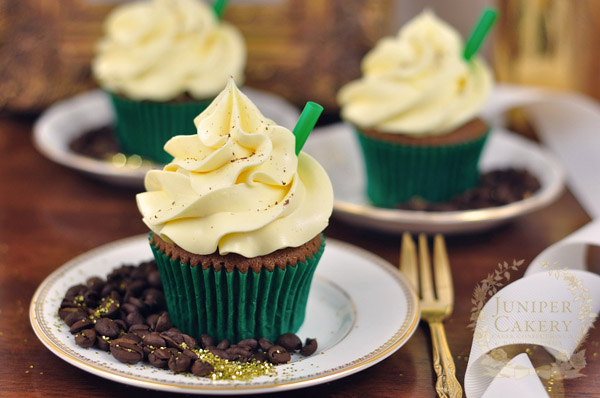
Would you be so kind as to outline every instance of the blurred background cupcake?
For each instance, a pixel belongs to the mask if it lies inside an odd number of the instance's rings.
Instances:
[[[104,35],[98,44],[92,66],[93,75],[103,89],[109,93],[116,115],[116,136],[124,152],[137,154],[159,163],[166,163],[173,158],[163,150],[164,143],[172,136],[182,134],[193,134],[195,130],[192,121],[225,86],[229,76],[233,76],[238,84],[243,84],[246,59],[246,46],[241,33],[232,25],[220,20],[220,9],[210,6],[201,0],[149,0],[125,3],[117,7],[106,17],[103,27]]]
[[[431,11],[426,10],[405,25],[395,37],[384,37],[364,58],[361,65],[363,77],[345,85],[338,93],[342,119],[354,125],[364,155],[367,177],[367,195],[374,205],[382,207],[393,207],[417,197],[432,202],[444,201],[476,185],[478,181],[478,161],[489,130],[488,125],[477,116],[491,93],[493,80],[491,72],[483,60],[476,56],[469,60],[463,58],[464,45],[459,33],[441,20]]]

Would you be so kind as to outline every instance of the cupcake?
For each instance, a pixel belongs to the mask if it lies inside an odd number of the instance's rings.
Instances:
[[[489,130],[488,125],[477,116],[492,90],[492,75],[485,62],[476,56],[467,62],[463,57],[463,43],[459,34],[430,11],[424,11],[402,28],[396,36],[381,39],[362,61],[362,77],[343,86],[338,93],[342,119],[354,126],[364,156],[367,179],[367,196],[376,207],[393,207],[417,197],[432,202],[445,201],[478,184],[478,161]]]
[[[295,138],[292,132],[264,117],[253,103],[230,80],[226,87],[194,121],[198,134],[174,137],[165,144],[165,150],[175,158],[161,170],[149,171],[145,178],[146,191],[137,195],[137,205],[150,231],[150,245],[160,271],[170,316],[174,324],[185,333],[195,336],[206,333],[218,339],[226,338],[231,341],[254,337],[273,339],[284,333],[297,331],[305,317],[307,299],[313,275],[324,249],[323,231],[332,212],[333,194],[330,180],[321,166],[306,153],[295,154]]]
[[[235,27],[218,19],[213,9],[200,0],[150,0],[126,3],[115,8],[107,17],[104,24],[104,36],[98,44],[92,67],[93,75],[103,89],[109,93],[116,117],[115,125],[116,137],[124,152],[137,154],[164,164],[172,159],[163,149],[164,143],[175,134],[191,134],[195,132],[192,121],[215,97],[225,87],[229,76],[233,76],[238,84],[243,83],[246,58],[246,48],[243,38]]]

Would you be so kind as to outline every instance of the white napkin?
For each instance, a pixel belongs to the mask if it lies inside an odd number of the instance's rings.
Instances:
[[[567,184],[580,203],[592,218],[600,217],[600,104],[592,99],[576,93],[560,92],[545,89],[503,84],[498,85],[485,108],[483,114],[484,118],[501,123],[504,112],[512,108],[520,107],[524,109],[534,125],[542,143],[553,151],[562,162],[567,172]]]
[[[506,286],[488,300],[477,322],[464,383],[466,395],[470,398],[504,398],[508,394],[531,397],[548,397],[545,390],[526,354],[518,355],[504,366],[497,366],[503,362],[494,360],[489,354],[492,349],[513,344],[540,344],[558,359],[567,359],[574,353],[581,339],[600,310],[600,276],[585,271],[585,256],[587,245],[600,245],[600,148],[600,105],[581,95],[506,85],[497,88],[488,106],[488,117],[498,118],[500,113],[514,107],[524,107],[532,119],[543,143],[556,153],[567,171],[569,187],[594,221],[540,253],[529,266],[523,278]]]

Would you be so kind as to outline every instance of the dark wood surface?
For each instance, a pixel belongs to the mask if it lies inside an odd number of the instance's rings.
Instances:
[[[31,298],[38,285],[55,269],[77,255],[108,242],[146,232],[137,210],[134,198],[136,191],[112,186],[89,179],[75,171],[64,168],[48,160],[35,150],[31,137],[32,119],[3,117],[0,123],[0,397],[155,397],[169,394],[124,385],[95,376],[70,365],[53,354],[37,339],[30,325],[28,312]],[[525,259],[528,263],[542,250],[589,222],[590,218],[567,190],[555,203],[546,208],[490,231],[466,236],[447,237],[447,244],[453,272],[456,294],[455,312],[445,324],[450,345],[456,363],[458,379],[462,384],[472,339],[472,331],[467,327],[472,306],[470,299],[475,285],[497,266],[498,262]],[[421,325],[410,340],[390,357],[378,364],[346,378],[304,389],[286,392],[291,397],[309,395],[339,397],[435,397],[429,335],[426,325]],[[393,263],[397,263],[400,237],[378,233],[342,223],[334,218],[325,232],[327,236],[349,242],[373,252]],[[600,333],[595,329],[586,341],[586,377],[554,384],[552,396],[579,397],[600,395]],[[598,272],[600,262],[596,261],[593,267]]]

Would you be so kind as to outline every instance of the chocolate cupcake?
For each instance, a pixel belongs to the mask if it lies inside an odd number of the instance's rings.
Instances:
[[[218,339],[226,338],[233,341],[254,337],[276,338],[283,333],[296,332],[304,320],[307,300],[313,275],[324,249],[325,242],[322,232],[327,225],[333,207],[333,194],[330,181],[321,166],[305,153],[295,154],[295,137],[290,131],[263,117],[259,110],[230,80],[227,87],[202,114],[195,119],[197,135],[173,137],[164,147],[175,159],[162,170],[151,170],[145,178],[146,192],[137,195],[138,206],[145,222],[151,230],[150,244],[160,271],[170,316],[174,324],[186,333],[195,336],[207,333]]]
[[[104,37],[100,40],[92,66],[94,76],[104,90],[109,94],[115,113],[115,132],[123,151],[140,155],[163,164],[173,159],[163,149],[165,142],[174,135],[195,133],[192,119],[205,109],[226,84],[228,77],[233,76],[241,85],[246,59],[246,50],[243,38],[236,28],[218,19],[213,9],[200,0],[148,0],[124,4],[117,7],[106,18],[104,26]]]
[[[367,175],[367,194],[374,206],[393,207],[417,197],[433,202],[444,201],[476,185],[478,181],[478,161],[490,128],[478,115],[491,92],[492,76],[484,62],[475,56],[471,61],[464,60],[462,39],[452,28],[441,21],[431,11],[425,11],[407,24],[396,36],[383,38],[364,58],[362,64],[363,77],[342,87],[338,95],[342,118],[353,125],[363,152]]]

